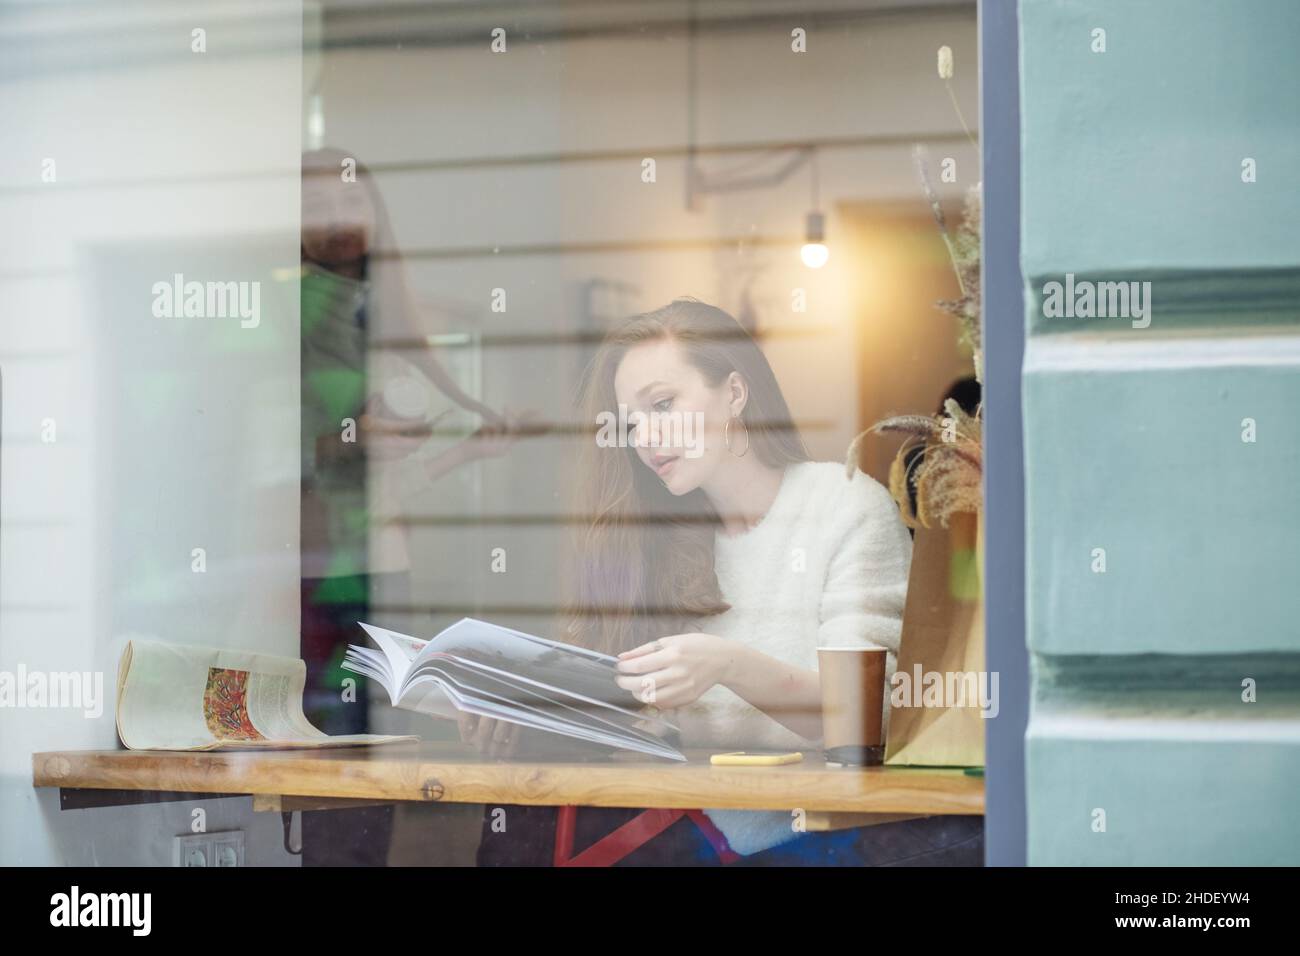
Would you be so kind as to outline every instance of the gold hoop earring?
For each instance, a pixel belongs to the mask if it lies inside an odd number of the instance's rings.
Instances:
[[[741,420],[739,415],[735,415],[729,418],[724,428],[724,444],[726,448],[739,458],[744,456],[749,450],[750,442],[748,429]],[[730,435],[730,429],[733,421],[739,422],[744,429],[745,437],[745,450],[737,454],[732,447]]]

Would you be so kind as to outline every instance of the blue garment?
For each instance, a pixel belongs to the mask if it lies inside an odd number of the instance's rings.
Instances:
[[[843,830],[805,833],[775,847],[741,858],[731,866],[983,866],[983,816],[962,815],[929,817]],[[486,807],[477,862],[479,866],[550,866],[553,860],[557,807],[491,806]],[[721,866],[717,852],[692,820],[683,818],[614,865],[623,866]],[[582,807],[578,808],[574,844],[575,855],[638,815],[639,809]],[[493,827],[494,810],[505,809],[506,832],[496,832]]]
[[[734,865],[747,866],[982,866],[984,862],[983,817],[978,815],[948,816],[944,815],[880,824],[869,827],[803,833],[791,841],[743,858]]]

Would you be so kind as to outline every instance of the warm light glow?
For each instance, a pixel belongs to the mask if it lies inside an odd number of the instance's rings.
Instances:
[[[801,251],[801,258],[806,266],[813,269],[818,269],[824,266],[829,258],[829,249],[824,243],[816,242],[803,244]]]

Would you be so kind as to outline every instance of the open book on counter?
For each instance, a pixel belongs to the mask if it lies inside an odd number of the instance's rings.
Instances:
[[[490,717],[601,746],[637,752],[683,762],[685,756],[663,738],[678,734],[678,728],[657,716],[648,716],[636,696],[616,684],[616,657],[549,640],[471,618],[464,618],[427,641],[368,624],[360,624],[379,649],[349,646],[342,667],[376,680],[384,687],[395,707],[455,720],[458,711]]]
[[[300,659],[223,649],[131,640],[124,649],[118,669],[116,719],[119,738],[128,749],[193,751],[321,748],[379,744],[420,739],[412,735],[327,735],[308,723],[302,707],[307,665]]]

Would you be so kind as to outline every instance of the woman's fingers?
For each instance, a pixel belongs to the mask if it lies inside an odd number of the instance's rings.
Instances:
[[[662,645],[657,639],[627,651],[622,652],[618,655],[619,661],[627,661],[647,655],[662,649]]]
[[[491,740],[495,727],[496,721],[492,718],[480,717],[473,739],[473,744],[481,751],[486,751]]]
[[[479,717],[476,715],[458,711],[457,718],[458,729],[463,743],[472,743]]]
[[[690,689],[689,673],[679,667],[672,667],[641,675],[625,675],[616,677],[616,681],[620,687],[632,693],[640,703],[656,706],[661,709],[677,706],[683,703],[688,703],[695,698]]]
[[[638,696],[642,703],[660,708],[671,708],[688,701],[680,696],[687,686],[683,683],[678,682],[654,687],[653,692]]]
[[[466,713],[457,713],[457,723],[462,742],[470,744],[482,753],[490,757],[508,757],[517,752],[521,728],[508,721]]]
[[[501,757],[508,755],[508,749],[515,725],[507,721],[497,720],[492,734],[489,749],[489,755],[495,757]]]
[[[475,403],[475,407],[472,410],[477,412],[484,421],[492,425],[501,426],[506,424],[507,420],[506,416],[480,403]]]
[[[650,651],[640,656],[621,659],[616,666],[617,673],[624,675],[634,675],[647,674],[664,669],[668,663],[661,649]]]
[[[672,670],[662,670],[643,675],[616,677],[616,681],[620,687],[633,693],[636,698],[643,703],[652,704],[659,704],[661,697],[670,692],[674,685],[679,684],[681,675]]]
[[[642,671],[620,672],[614,676],[615,683],[627,691],[635,691],[643,687],[656,687],[661,687],[672,680],[676,680],[686,675],[686,670],[678,664],[670,667],[659,666],[657,667],[647,667]]]
[[[418,422],[404,422],[378,419],[368,413],[361,416],[358,422],[362,442],[368,454],[379,459],[394,459],[407,457],[419,448],[432,434],[431,428],[427,424]]]

